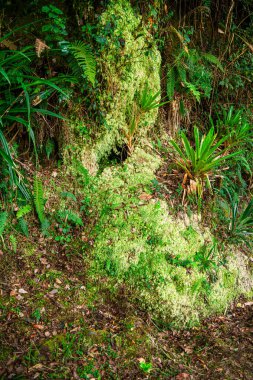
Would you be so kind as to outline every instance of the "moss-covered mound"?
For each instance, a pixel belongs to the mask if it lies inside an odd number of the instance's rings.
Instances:
[[[216,312],[223,312],[232,301],[241,294],[249,292],[253,284],[245,256],[229,247],[226,248],[226,253],[219,251],[210,232],[206,229],[202,230],[196,225],[186,226],[183,221],[172,217],[165,202],[152,198],[149,191],[151,181],[154,177],[154,171],[159,164],[159,159],[137,149],[132,157],[128,159],[122,167],[107,168],[99,178],[95,187],[96,197],[93,206],[98,212],[98,223],[95,228],[95,240],[91,273],[96,279],[107,278],[106,286],[116,291],[123,283],[131,290],[133,297],[140,306],[150,311],[153,317],[176,326],[189,326],[198,322],[200,318]]]
[[[134,105],[137,94],[142,92],[146,84],[151,94],[157,93],[160,89],[160,69],[161,57],[152,37],[142,24],[141,17],[135,13],[128,0],[110,1],[105,12],[101,15],[99,27],[99,34],[97,38],[101,45],[100,55],[97,59],[98,74],[102,79],[100,98],[100,104],[101,112],[105,115],[103,125],[97,126],[95,132],[96,136],[90,146],[86,139],[78,134],[78,129],[73,125],[69,127],[74,133],[71,139],[71,151],[92,174],[96,173],[99,161],[110,153],[120,148],[126,143],[126,139],[134,112]],[[157,109],[153,109],[142,117],[139,122],[139,127],[136,133],[139,139],[153,126],[157,115]]]

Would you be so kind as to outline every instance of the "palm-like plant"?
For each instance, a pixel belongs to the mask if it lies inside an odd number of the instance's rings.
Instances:
[[[227,140],[228,136],[224,136],[221,140],[216,141],[217,135],[212,127],[207,134],[200,136],[199,130],[195,125],[194,130],[194,140],[195,146],[193,147],[184,132],[181,134],[182,148],[173,140],[170,140],[176,154],[176,162],[185,172],[184,185],[187,181],[187,178],[195,181],[197,193],[201,196],[205,181],[211,190],[210,175],[226,161],[230,158],[241,153],[239,152],[234,152],[230,154],[226,154],[226,148],[222,148],[223,144]]]
[[[140,122],[144,114],[162,106],[168,102],[164,102],[160,103],[160,90],[154,94],[149,90],[147,83],[142,92],[137,94],[132,106],[131,109],[127,109],[130,116],[128,125],[128,129],[129,130],[125,131],[127,143],[128,150],[131,155],[133,148],[133,138],[140,124]]]

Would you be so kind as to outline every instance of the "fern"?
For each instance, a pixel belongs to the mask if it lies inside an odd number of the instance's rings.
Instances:
[[[20,219],[21,218],[30,212],[32,208],[31,205],[28,204],[22,207],[18,210],[16,215],[17,219]]]
[[[184,83],[186,86],[194,96],[199,103],[200,101],[200,99],[201,95],[199,91],[196,87],[196,86],[189,82],[185,81]]]
[[[178,81],[180,81],[184,83],[187,81],[187,73],[185,68],[183,64],[184,63],[178,63],[176,67],[178,75]]]
[[[218,67],[221,71],[224,71],[223,67],[221,63],[217,57],[209,53],[202,53],[202,58]]]
[[[90,47],[81,41],[76,42],[69,45],[69,49],[72,53],[74,57],[77,61],[79,65],[82,69],[84,74],[92,84],[94,86],[95,82],[96,70],[96,61],[93,53]]]
[[[50,226],[50,224],[48,220],[48,219],[45,218],[41,225],[42,234],[45,236],[49,236],[48,230]]]
[[[28,225],[25,219],[21,217],[18,221],[18,225],[22,233],[27,237],[29,236],[29,232]]]
[[[43,189],[42,183],[40,179],[39,178],[35,176],[34,181],[34,201],[35,207],[40,223],[43,224],[46,218],[45,216],[44,209]]]
[[[8,213],[5,211],[3,212],[1,212],[0,215],[0,236],[2,236],[6,226],[8,217]]]
[[[73,193],[66,191],[64,192],[62,192],[61,195],[63,197],[69,198],[76,202],[77,200],[77,199]]]
[[[58,212],[58,216],[60,219],[66,221],[64,222],[69,222],[75,225],[83,226],[83,222],[79,215],[68,209],[66,210],[62,210]]]

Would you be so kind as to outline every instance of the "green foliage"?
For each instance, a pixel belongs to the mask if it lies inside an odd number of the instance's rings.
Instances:
[[[65,222],[66,224],[70,223],[76,226],[83,226],[83,222],[79,215],[71,210],[67,209],[65,210],[61,210],[57,213],[57,217],[61,220]]]
[[[34,196],[34,203],[37,214],[41,224],[42,226],[46,219],[46,218],[44,210],[44,204],[43,187],[42,182],[36,175],[34,178],[33,190],[34,190],[33,198]]]
[[[90,47],[83,42],[82,41],[78,41],[74,43],[73,43],[68,46],[69,49],[72,53],[74,57],[75,58],[82,69],[85,76],[92,83],[93,87],[95,83],[96,69],[96,60],[92,51]]]
[[[0,236],[2,236],[7,225],[8,215],[9,214],[5,211],[4,211],[0,213]]]
[[[55,150],[55,145],[53,140],[51,139],[47,139],[45,147],[45,149],[48,160],[52,154]]]
[[[55,214],[56,222],[57,220],[58,231],[56,237],[55,235],[55,240],[63,244],[71,242],[73,238],[73,234],[71,232],[74,228],[83,226],[83,222],[79,214],[70,209],[62,209],[64,210],[60,210]]]
[[[199,130],[195,125],[194,130],[194,138],[195,146],[193,147],[190,142],[185,133],[181,133],[182,148],[173,140],[169,141],[173,147],[176,154],[176,164],[183,169],[189,178],[197,182],[197,191],[201,196],[204,182],[205,181],[211,190],[211,186],[209,176],[229,159],[239,154],[241,152],[236,152],[225,155],[226,149],[224,148],[220,149],[229,136],[225,136],[216,142],[217,134],[215,134],[213,126],[206,135],[200,136]]]
[[[12,233],[9,238],[12,248],[15,254],[17,251],[17,240],[16,238]]]
[[[179,91],[181,93],[188,92],[184,89],[188,89],[189,93],[199,102],[204,97],[209,98],[212,90],[212,71],[210,66],[214,66],[223,71],[223,68],[218,58],[210,53],[203,53],[194,49],[189,49],[183,42],[183,47],[172,54],[172,62],[168,64],[167,79],[167,95],[170,100],[173,99],[175,90]],[[183,39],[178,30],[176,34],[182,43]]]
[[[61,195],[62,197],[71,199],[76,202],[77,202],[77,199],[73,193],[66,191],[62,192]]]
[[[31,199],[30,198],[30,194],[23,180],[22,176],[15,163],[12,157],[12,155],[10,151],[10,148],[1,129],[0,130],[0,139],[3,149],[0,148],[0,155],[2,158],[2,162],[0,159],[0,167],[2,167],[3,171],[6,169],[9,176],[10,183],[13,188],[15,187],[18,188],[21,193],[25,198],[27,200]]]
[[[147,362],[143,361],[144,362],[140,362],[139,367],[140,365],[140,368],[143,372],[148,373],[152,370],[152,363]]]
[[[157,93],[153,94],[152,93],[148,86],[148,84],[146,83],[143,91],[137,95],[137,102],[141,112],[148,112],[156,108],[158,108],[162,106],[168,102],[166,102],[160,103],[160,96],[161,94],[159,90]]]
[[[184,81],[185,86],[189,89],[191,93],[195,98],[199,103],[200,101],[201,94],[200,92],[194,84],[186,81]]]
[[[89,173],[89,172],[83,165],[79,160],[75,159],[73,161],[74,167],[78,174],[80,175],[82,184],[85,186],[89,185],[91,179]]]
[[[24,235],[27,237],[29,236],[29,230],[28,225],[25,219],[21,217],[22,218],[18,219],[18,226],[21,231],[23,234]]]
[[[20,209],[18,210],[16,215],[17,219],[23,218],[23,216],[24,216],[29,213],[30,213],[32,209],[31,205],[27,204],[27,205],[20,207]]]
[[[250,124],[245,116],[245,110],[239,109],[236,111],[232,105],[228,110],[222,108],[222,116],[218,116],[216,124],[219,135],[228,135],[227,143],[230,149],[234,147],[238,147],[238,145],[250,144],[251,147],[253,143],[253,132],[252,125]],[[211,121],[213,125],[213,121],[211,120]]]
[[[197,264],[199,268],[199,270],[204,272],[209,271],[212,269],[216,269],[217,267],[216,257],[217,253],[217,248],[216,244],[212,244],[211,248],[205,245],[198,251],[196,252],[194,256],[194,260]]]
[[[143,90],[143,91],[136,93],[133,105],[128,107],[127,110],[128,129],[125,131],[126,139],[127,146],[130,154],[132,153],[133,147],[133,138],[136,133],[145,113],[147,113],[166,104],[167,102],[160,103],[160,90],[153,95],[152,92],[149,88],[147,82]]]
[[[47,16],[48,20],[48,21],[42,28],[42,32],[44,33],[46,41],[53,46],[55,42],[59,42],[58,43],[61,48],[63,46],[65,41],[64,40],[65,38],[68,34],[66,28],[66,19],[63,14],[62,10],[51,4],[42,7],[42,13],[43,13]]]
[[[7,169],[10,185],[20,191],[25,199],[30,200],[30,194],[25,183],[23,176],[18,167],[15,157],[17,153],[8,142],[6,137],[10,131],[16,131],[16,135],[22,131],[26,131],[28,138],[28,147],[32,144],[35,154],[37,160],[37,147],[34,127],[37,123],[35,118],[40,115],[52,117],[63,118],[60,114],[52,111],[48,109],[47,99],[57,93],[66,96],[65,92],[57,85],[58,78],[49,78],[45,79],[35,73],[33,69],[33,65],[38,59],[32,46],[27,46],[20,49],[2,49],[0,52],[0,90],[1,94],[0,111],[0,166],[3,170]],[[4,35],[0,40],[3,44],[6,40],[8,35]]]
[[[252,245],[253,227],[253,199],[250,200],[248,204],[240,214],[238,212],[239,206],[239,202],[235,199],[228,193],[230,198],[231,206],[231,218],[229,228],[229,241],[230,241],[236,244],[244,243],[248,246]]]

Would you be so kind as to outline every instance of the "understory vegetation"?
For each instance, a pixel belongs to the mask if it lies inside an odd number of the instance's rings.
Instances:
[[[241,373],[236,372],[236,364],[228,366],[210,361],[210,366],[200,358],[207,344],[194,336],[194,350],[183,343],[183,355],[177,343],[197,331],[204,336],[203,327],[222,318],[236,306],[237,313],[252,306],[253,282],[252,269],[253,217],[253,118],[252,114],[253,48],[253,9],[251,1],[193,1],[77,0],[73,2],[36,0],[23,2],[6,0],[0,18],[0,305],[1,330],[0,379],[229,379],[250,378],[248,356]],[[171,347],[166,339],[175,340]]]

